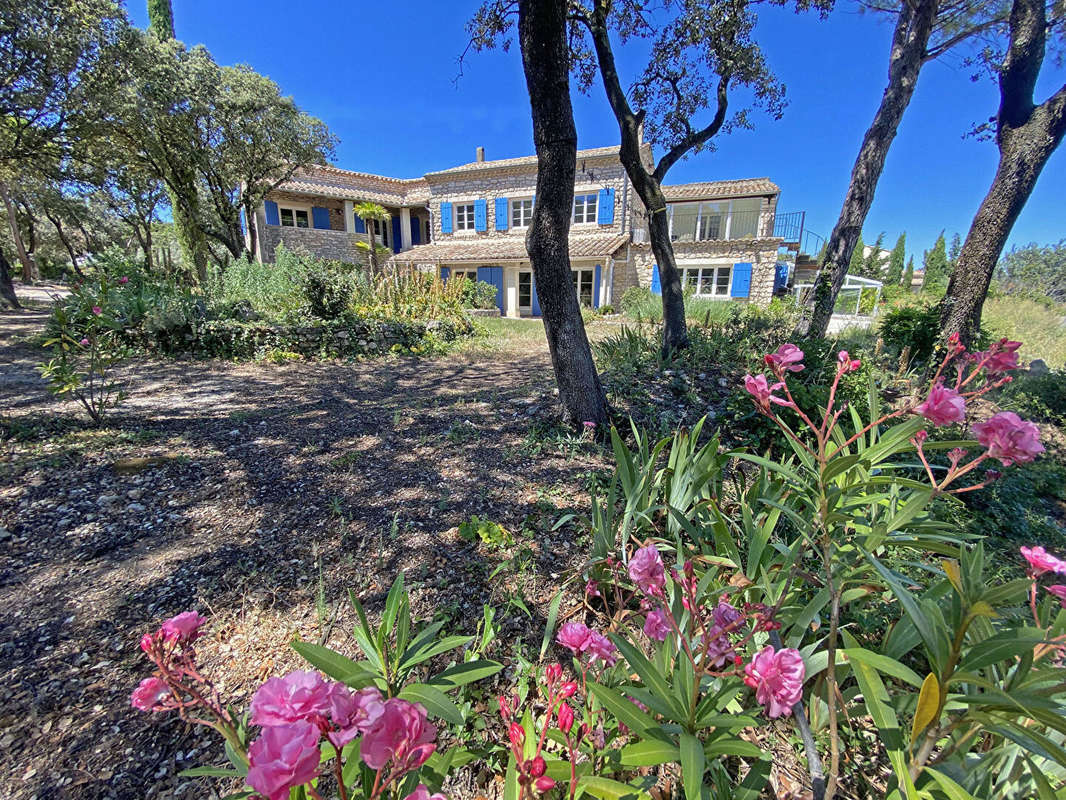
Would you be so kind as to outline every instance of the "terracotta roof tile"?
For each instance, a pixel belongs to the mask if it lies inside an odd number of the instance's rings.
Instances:
[[[410,179],[399,179],[346,170],[326,165],[305,167],[295,173],[292,179],[278,187],[278,191],[360,201],[370,201],[392,206],[423,204],[429,200],[428,185],[424,178]]]
[[[524,237],[516,236],[507,236],[482,239],[451,238],[446,241],[417,246],[392,256],[389,262],[398,263],[429,262],[459,262],[466,261],[490,263],[502,261],[528,260]],[[628,235],[610,234],[579,234],[569,236],[570,258],[576,259],[611,256],[629,241]]]
[[[705,199],[719,197],[761,196],[780,193],[779,187],[767,178],[749,179],[703,182],[663,186],[663,193],[668,201]]]
[[[427,173],[427,179],[436,176],[449,175],[459,172],[476,171],[537,165],[537,155],[512,158],[482,161],[476,161],[442,170]],[[618,156],[619,148],[616,144],[615,146],[592,148],[577,151],[577,159],[588,158]]]

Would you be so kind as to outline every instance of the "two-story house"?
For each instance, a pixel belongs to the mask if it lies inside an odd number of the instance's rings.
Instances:
[[[396,268],[428,272],[446,281],[461,277],[482,280],[496,286],[499,312],[509,317],[540,316],[540,307],[524,241],[533,210],[537,171],[536,156],[487,161],[482,148],[477,148],[475,161],[406,181],[327,167],[308,167],[269,196],[255,220],[259,258],[270,261],[279,242],[323,256],[354,262],[364,260],[357,243],[367,238],[365,224],[352,212],[356,203],[369,200],[384,206],[391,216],[389,223],[375,223],[376,240],[394,251],[388,263]],[[775,235],[778,187],[766,178],[665,186],[675,255],[689,291],[703,297],[744,300],[766,305],[781,279],[777,256],[787,237]],[[593,308],[616,304],[627,288],[640,285],[659,292],[659,276],[646,231],[646,213],[619,160],[617,147],[579,150],[569,240],[574,288],[582,304]]]

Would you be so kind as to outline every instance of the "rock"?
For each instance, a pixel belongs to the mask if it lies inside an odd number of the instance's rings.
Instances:
[[[729,380],[723,377],[718,379],[718,385],[723,388],[727,388],[729,385]]]
[[[12,536],[11,532],[5,527],[0,526],[0,541],[5,541],[11,538]]]
[[[1050,370],[1046,362],[1042,359],[1035,359],[1030,363],[1028,371],[1030,375],[1037,377],[1047,375],[1050,371]]]
[[[177,460],[181,457],[175,454],[167,454],[167,455],[138,458],[132,458],[118,459],[112,463],[112,469],[117,474],[133,474],[144,471],[155,466],[161,466]]]
[[[113,504],[119,501],[120,499],[118,495],[111,494],[111,495],[106,494],[100,496],[97,500],[97,504],[100,506],[104,506]]]
[[[145,490],[137,488],[138,489],[132,489],[127,492],[127,496],[130,500],[137,501],[141,499]]]
[[[125,510],[130,513],[138,513],[143,512],[147,509],[143,504],[134,502],[127,505]]]

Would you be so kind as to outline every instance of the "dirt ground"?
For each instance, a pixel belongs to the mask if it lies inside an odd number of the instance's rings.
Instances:
[[[194,608],[212,619],[200,656],[226,696],[243,706],[259,681],[301,665],[287,644],[297,635],[354,655],[348,588],[377,609],[396,571],[404,570],[418,616],[446,616],[450,632],[472,632],[487,601],[498,607],[500,635],[540,640],[544,605],[563,570],[585,551],[568,530],[547,533],[565,510],[584,510],[587,475],[606,466],[593,446],[552,446],[530,432],[551,413],[551,371],[543,338],[527,332],[516,344],[433,359],[383,359],[358,362],[229,363],[216,361],[137,361],[124,368],[129,398],[101,429],[92,429],[76,404],[52,399],[36,369],[44,354],[29,341],[45,322],[43,310],[0,314],[0,643],[0,795],[15,798],[186,798],[212,796],[205,782],[177,777],[181,769],[219,761],[218,738],[168,715],[139,714],[129,706],[129,692],[151,671],[136,646],[140,635],[175,613]],[[454,527],[474,514],[505,525],[532,559],[489,578],[514,551],[487,552],[459,538]],[[507,602],[521,592],[534,618]],[[154,457],[158,463],[134,462],[126,472],[115,461]]]

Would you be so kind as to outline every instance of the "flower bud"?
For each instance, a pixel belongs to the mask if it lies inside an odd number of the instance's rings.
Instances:
[[[522,726],[516,722],[511,722],[509,729],[509,737],[512,744],[516,747],[523,747],[525,740],[525,732]]]
[[[550,790],[555,787],[555,782],[551,777],[543,776],[536,779],[535,784],[537,791],[542,793]]]
[[[545,760],[541,756],[537,756],[529,762],[528,771],[535,778],[539,778],[544,775],[546,768]]]
[[[498,700],[501,717],[506,721],[510,720],[511,714],[512,713],[507,698],[499,695]]]
[[[560,697],[567,699],[573,696],[576,692],[578,688],[576,682],[569,681],[562,684],[560,688]]]
[[[560,704],[557,715],[559,729],[565,733],[569,733],[574,722],[574,712],[566,702]]]
[[[548,684],[551,685],[558,681],[562,674],[562,668],[560,664],[556,663],[548,666],[545,670],[545,676]]]

